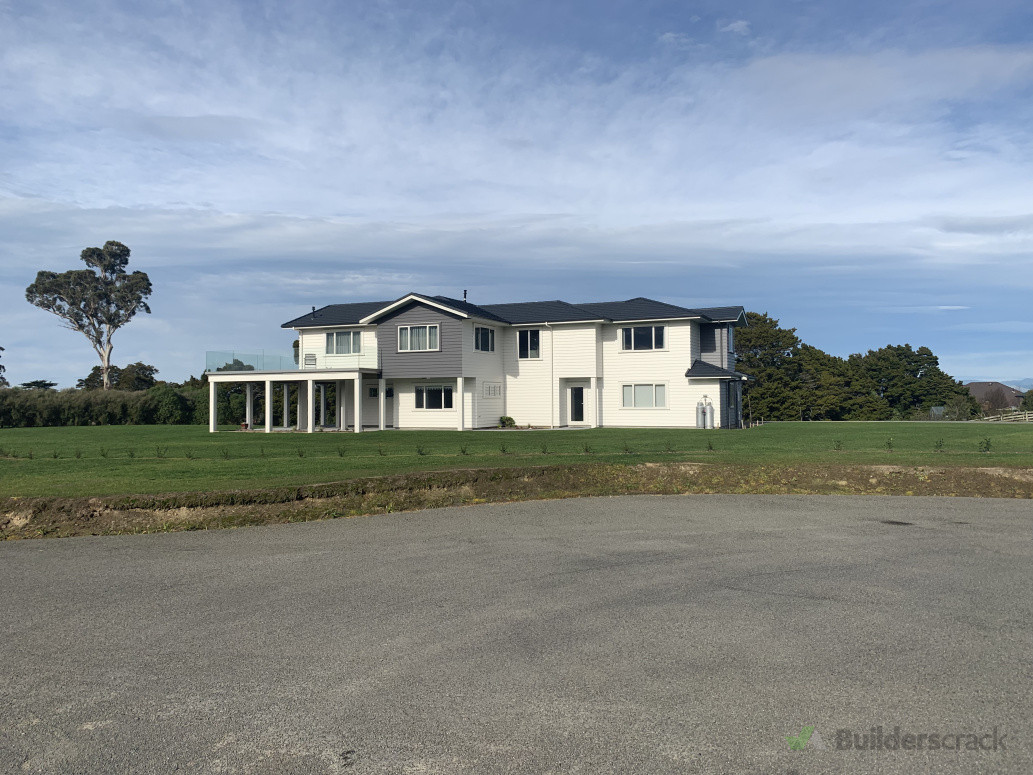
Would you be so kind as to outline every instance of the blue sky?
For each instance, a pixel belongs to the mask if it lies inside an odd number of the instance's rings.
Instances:
[[[459,296],[483,303],[561,298],[577,302],[646,296],[689,306],[740,304],[794,326],[805,341],[839,356],[903,342],[932,347],[947,371],[961,378],[1017,379],[1033,374],[1033,4],[1022,2],[665,2],[230,2],[0,2],[0,251],[0,347],[12,383],[45,377],[70,386],[96,363],[87,341],[23,300],[37,269],[78,269],[81,249],[119,239],[154,283],[153,314],[140,316],[115,336],[115,363],[152,362],[168,380],[201,372],[206,349],[288,350],[292,336],[278,325],[316,304],[395,298],[410,290]]]

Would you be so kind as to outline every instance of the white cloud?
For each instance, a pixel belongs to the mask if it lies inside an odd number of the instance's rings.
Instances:
[[[745,36],[750,34],[750,21],[740,19],[718,25],[718,32],[726,33],[732,33]]]

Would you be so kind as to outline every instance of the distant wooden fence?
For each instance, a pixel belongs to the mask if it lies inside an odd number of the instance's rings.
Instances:
[[[1033,411],[1026,411],[1024,412],[1014,412],[986,417],[984,420],[988,422],[1033,422]]]

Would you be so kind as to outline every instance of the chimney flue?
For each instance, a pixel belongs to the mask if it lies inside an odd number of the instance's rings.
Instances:
[[[467,300],[467,291],[465,288],[463,291],[463,301],[466,302]]]

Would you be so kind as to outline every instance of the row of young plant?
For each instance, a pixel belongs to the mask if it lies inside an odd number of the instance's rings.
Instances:
[[[978,442],[978,451],[984,453],[991,453],[993,445],[990,437],[986,437]],[[937,452],[941,452],[945,451],[945,444],[943,438],[938,438],[933,446],[933,451]],[[884,442],[882,446],[889,452],[893,452],[896,448],[892,437],[888,437]],[[838,452],[843,450],[843,445],[841,440],[837,439],[833,441],[833,450]]]

